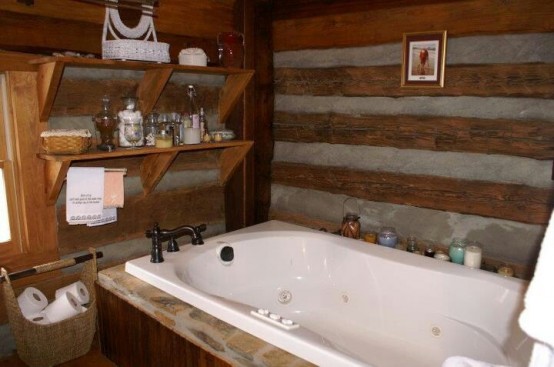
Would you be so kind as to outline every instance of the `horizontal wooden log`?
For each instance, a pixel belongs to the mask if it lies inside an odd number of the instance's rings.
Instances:
[[[135,94],[139,80],[114,79],[94,80],[89,79],[62,78],[50,116],[60,116],[87,115],[92,116],[101,111],[101,101],[104,94],[111,97],[112,109],[114,113],[124,108],[121,98],[129,93]],[[154,109],[159,113],[176,112],[183,112],[187,110],[188,101],[186,91],[187,86],[168,82]],[[219,87],[195,85],[197,92],[197,104],[204,108],[207,114],[216,114],[219,96]]]
[[[81,225],[68,225],[65,216],[65,206],[59,207],[57,212],[58,224],[58,236],[59,250],[61,255],[73,253],[91,246],[95,247],[132,239],[143,237],[146,229],[151,228],[156,221],[164,228],[172,228],[186,224],[195,224],[215,222],[220,222],[224,217],[224,203],[223,188],[216,186],[208,186],[203,188],[193,189],[180,189],[162,192],[154,192],[145,197],[141,195],[125,198],[125,208],[118,209],[118,222],[96,227],[88,227]]]
[[[391,97],[414,96],[460,96],[503,97],[554,98],[554,64],[497,64],[493,65],[457,65],[447,66],[445,74],[445,88],[400,88],[401,82],[401,73],[400,66],[351,67],[303,69],[283,68],[275,70],[275,92],[282,94],[328,96],[384,96]]]
[[[365,171],[335,167],[318,166],[280,162],[273,163],[273,183],[352,196],[371,201],[384,202],[458,213],[510,220],[519,222],[544,225],[548,223],[554,202],[554,191],[547,189],[535,188],[522,185],[484,182],[423,175],[413,175],[375,171]]]
[[[355,116],[343,114],[296,114],[276,111],[273,128],[275,141],[364,145],[392,147],[403,149],[421,149],[425,150],[466,152],[520,156],[538,159],[554,159],[554,123],[543,121],[520,121],[516,120],[421,116],[403,115],[369,115]]]
[[[155,8],[154,21],[157,32],[186,36],[215,39],[218,32],[232,30],[234,0],[206,0],[202,1],[188,0],[164,0],[159,2],[159,6]],[[86,22],[102,26],[104,21],[106,7],[73,0],[44,0],[34,1],[34,6],[26,6],[14,0],[2,0],[0,4],[0,11],[8,11],[18,14],[36,17],[43,17],[57,19],[62,22],[69,21],[75,21]],[[121,9],[121,17],[128,26],[132,26],[137,23],[132,21],[138,12]],[[63,31],[63,36],[70,36]]]
[[[218,161],[221,151],[219,150],[207,150],[205,151],[198,151],[184,152],[178,155],[171,165],[169,172],[181,171],[219,169]],[[126,168],[127,172],[126,177],[133,177],[140,176],[140,165],[144,157],[123,157],[125,158],[93,160],[91,161],[73,162],[72,166],[79,167],[89,167]]]
[[[280,0],[275,2],[274,9],[274,17],[276,20],[312,17],[317,13],[317,16],[332,15],[365,11],[371,11],[402,7],[409,5],[414,5],[414,0],[374,0],[370,1],[364,0]],[[416,5],[420,6],[439,3],[445,3],[461,0],[418,0]]]
[[[86,21],[37,16],[37,15],[17,13],[0,10],[0,23],[4,29],[8,29],[10,31],[0,32],[0,48],[14,51],[49,54],[55,52],[73,51],[81,53],[89,53],[100,56],[102,52],[102,24],[91,23]],[[177,64],[179,51],[188,45],[203,48],[212,60],[217,60],[217,47],[215,37],[205,38],[178,35],[157,31],[158,42],[170,43],[170,56],[173,62]]]
[[[550,32],[554,27],[554,3],[542,0],[518,0],[514,1],[494,0],[472,0],[468,1],[444,2],[436,4],[415,5],[411,2],[399,7],[392,6],[387,8],[366,10],[351,13],[325,14],[320,16],[319,9],[314,7],[310,18],[275,20],[273,30],[274,51],[297,50],[311,48],[347,47],[402,42],[402,33],[447,29],[449,38],[468,35],[531,32]],[[290,13],[294,12],[295,8],[291,6]]]

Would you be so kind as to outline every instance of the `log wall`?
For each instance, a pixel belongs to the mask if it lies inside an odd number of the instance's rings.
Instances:
[[[274,26],[275,110],[273,129],[275,142],[272,182],[271,217],[287,219],[317,228],[323,223],[340,223],[344,210],[360,210],[363,231],[377,231],[382,226],[393,225],[403,237],[414,233],[418,238],[448,245],[452,237],[463,237],[483,243],[485,255],[532,269],[553,206],[552,161],[554,157],[554,90],[554,53],[548,49],[554,46],[553,3],[539,0],[506,2],[498,0],[399,2],[385,6],[384,2],[303,0],[276,2]],[[444,88],[401,88],[402,37],[405,33],[444,30],[448,32]],[[355,197],[358,204],[343,208],[343,200]]]

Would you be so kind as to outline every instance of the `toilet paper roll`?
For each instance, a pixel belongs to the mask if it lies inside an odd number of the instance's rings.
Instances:
[[[46,325],[51,323],[51,322],[43,312],[32,315],[26,318],[36,324]]]
[[[70,293],[66,292],[47,306],[44,310],[43,313],[47,318],[52,323],[58,322],[77,315],[77,314],[81,313],[82,307],[80,304],[78,299]]]
[[[78,299],[80,304],[87,304],[90,300],[90,296],[88,291],[86,287],[82,281],[78,281],[55,291],[55,296],[56,299],[60,297],[65,293],[69,292]]]
[[[33,287],[27,287],[17,298],[19,306],[23,315],[28,318],[28,316],[36,314],[43,310],[48,304],[48,301],[44,294],[39,290]]]

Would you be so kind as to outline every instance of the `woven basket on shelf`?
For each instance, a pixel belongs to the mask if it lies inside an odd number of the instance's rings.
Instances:
[[[84,283],[90,294],[90,301],[87,310],[71,318],[55,323],[44,325],[38,324],[28,320],[22,314],[14,291],[11,282],[5,269],[0,269],[6,280],[3,285],[3,291],[10,327],[15,339],[19,357],[30,367],[50,367],[79,357],[87,353],[90,349],[96,329],[96,322],[97,312],[94,285],[97,273],[95,251],[90,252],[95,256],[90,260],[85,262],[79,279]]]
[[[91,145],[91,137],[69,136],[50,136],[48,137],[41,137],[41,143],[42,147],[46,153],[51,154],[80,154],[88,151]]]

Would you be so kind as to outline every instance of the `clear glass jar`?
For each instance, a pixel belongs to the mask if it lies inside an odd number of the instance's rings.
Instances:
[[[93,119],[96,128],[99,133],[99,140],[97,146],[98,149],[104,151],[113,151],[116,147],[114,141],[114,132],[118,125],[117,115],[116,117],[111,111],[110,100],[109,96],[105,95],[102,100],[102,110],[93,117]]]
[[[155,112],[151,112],[147,117],[146,122],[144,127],[144,131],[145,145],[148,146],[155,146],[156,136],[158,133],[158,118],[159,114]]]
[[[463,264],[464,262],[465,249],[467,245],[467,241],[465,239],[459,238],[453,238],[453,239],[449,247],[449,256],[451,260],[451,262],[459,264]]]
[[[119,145],[122,147],[137,147],[144,146],[142,116],[141,112],[137,108],[138,98],[131,96],[127,96],[122,98],[125,109],[119,112],[118,111],[119,127]],[[134,138],[132,142],[126,138],[126,130],[128,136]],[[140,136],[138,140],[134,140],[139,134]]]
[[[378,235],[378,244],[384,246],[392,248],[395,248],[398,243],[398,236],[394,227],[382,227]]]
[[[407,237],[406,242],[406,251],[408,252],[415,253],[419,253],[419,249],[417,245],[417,241],[415,236],[411,235]]]

